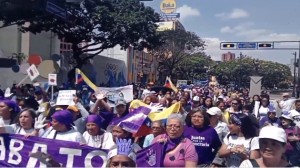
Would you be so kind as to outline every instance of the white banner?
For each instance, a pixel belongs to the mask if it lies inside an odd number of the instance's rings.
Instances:
[[[57,74],[48,74],[48,85],[57,86]]]
[[[73,99],[76,94],[76,90],[60,90],[58,94],[57,101],[56,100],[56,105],[75,105],[75,104],[73,100]]]
[[[32,81],[35,79],[39,76],[39,72],[34,64],[33,64],[27,69],[27,73],[31,80]]]
[[[177,80],[177,87],[184,85],[187,85],[187,80]]]
[[[99,87],[99,91],[103,94],[108,98],[108,103],[112,106],[114,106],[114,102],[118,99],[120,98],[124,98],[124,99],[127,103],[133,100],[133,85],[126,85],[128,86],[118,87]]]

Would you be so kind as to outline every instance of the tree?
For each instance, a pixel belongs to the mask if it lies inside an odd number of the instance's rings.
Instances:
[[[288,66],[275,62],[259,60],[256,60],[250,57],[246,57],[242,59],[237,59],[233,61],[223,62],[218,65],[214,68],[212,73],[218,77],[218,81],[220,84],[227,85],[233,83],[242,87],[249,87],[250,83],[250,79],[249,76],[253,76],[257,75],[263,77],[262,82],[262,86],[268,88],[272,88],[276,85],[283,82],[287,82],[291,77],[291,72]]]
[[[195,33],[187,31],[181,29],[177,29],[175,30],[169,30],[161,32],[160,34],[163,38],[164,44],[150,51],[150,54],[154,55],[158,61],[159,63],[159,68],[157,69],[161,70],[161,73],[165,72],[167,76],[174,76],[176,72],[176,68],[181,64],[182,64],[185,59],[189,59],[191,55],[196,54],[200,54],[204,55],[203,51],[205,46],[205,42],[198,36]]]
[[[73,56],[77,63],[77,67],[81,67],[88,59],[92,58],[107,48],[111,48],[119,44],[123,48],[127,48],[130,46],[140,49],[146,48],[151,49],[161,44],[160,36],[156,32],[157,25],[155,23],[159,21],[159,14],[154,12],[153,8],[146,7],[137,0],[84,0],[81,4],[68,3],[64,0],[50,0],[66,10],[66,18],[58,17],[54,14],[49,13],[45,10],[46,6],[47,0],[0,0],[0,21],[3,21],[3,26],[7,26],[15,24],[19,25],[22,32],[31,32],[35,34],[45,31],[51,31],[57,35],[59,39],[63,39],[68,42],[72,43]],[[84,41],[87,45],[80,46],[78,45]],[[91,52],[94,54],[82,54]]]
[[[199,54],[194,54],[184,58],[182,62],[181,62],[177,65],[176,66],[177,75],[177,79],[184,79],[191,80],[196,79],[201,80],[199,79],[207,80],[210,74],[210,70],[214,67],[216,63],[208,56],[202,53],[197,53]]]

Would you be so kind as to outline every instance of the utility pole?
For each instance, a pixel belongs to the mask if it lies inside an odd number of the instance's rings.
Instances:
[[[241,87],[241,83],[242,73],[241,75],[242,69],[242,62],[243,56],[242,52],[240,52],[239,63],[240,63],[239,70],[239,82],[238,89],[242,88]]]
[[[296,93],[295,95],[296,91],[296,66],[299,66],[295,64],[297,64],[297,53],[295,52],[293,53],[294,57],[294,63],[293,68],[294,66],[293,74],[293,78],[294,76],[293,81],[293,90],[292,97],[296,97]],[[298,68],[299,70],[299,67]]]

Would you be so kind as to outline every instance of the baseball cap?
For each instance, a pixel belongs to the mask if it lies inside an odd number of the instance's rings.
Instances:
[[[122,98],[118,99],[115,101],[115,106],[124,105],[126,105],[126,101]]]
[[[207,112],[208,114],[213,116],[216,115],[221,115],[222,114],[221,110],[217,107],[212,107],[208,109]]]
[[[70,110],[76,113],[80,112],[80,111],[77,107],[76,105],[69,105],[67,108],[67,110]]]
[[[288,115],[283,113],[280,117],[280,118],[284,118],[292,121],[294,120],[289,116]]]
[[[289,93],[284,93],[283,92],[282,97],[287,96],[289,96]]]
[[[266,126],[262,128],[259,134],[259,139],[270,139],[278,141],[284,143],[288,142],[287,141],[286,133],[285,133],[284,129],[274,126]]]
[[[193,101],[200,101],[200,100],[199,96],[194,96],[193,99]]]
[[[224,99],[224,95],[220,95],[219,97],[218,95],[218,99]]]
[[[276,109],[274,105],[272,104],[271,103],[268,107],[268,112],[276,112]]]

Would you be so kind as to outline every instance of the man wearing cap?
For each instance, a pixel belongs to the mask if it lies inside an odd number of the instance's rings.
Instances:
[[[192,105],[191,110],[195,108],[196,108],[200,107],[201,103],[200,105],[200,97],[198,96],[194,96],[192,100]]]
[[[220,122],[220,118],[222,115],[222,111],[217,107],[212,107],[207,110],[207,114],[209,114],[210,118],[210,126],[214,128],[216,131],[219,137],[221,142],[223,142],[224,137],[228,134],[229,130],[226,123],[221,121]]]
[[[267,116],[265,116],[261,119],[259,123],[260,127],[261,128],[265,126],[271,125],[273,126],[277,126],[277,128],[280,124],[280,119],[276,117],[276,110],[273,104],[270,104],[268,107]]]
[[[104,118],[103,127],[106,128],[111,121],[116,118],[121,118],[127,115],[128,114],[128,110],[126,101],[122,98],[117,99],[115,102],[115,107],[110,107],[110,105],[105,101],[104,100],[104,95],[99,95],[99,94],[95,97],[97,97],[97,100],[94,106],[92,107],[90,111],[94,114],[98,114],[102,117]],[[106,111],[102,111],[99,114],[101,106],[102,108],[103,106]]]
[[[292,110],[288,112],[288,116],[292,118],[293,122],[299,127],[300,127],[300,101],[299,99],[295,101],[295,109]]]
[[[293,104],[295,101],[295,99],[289,99],[289,93],[283,93],[282,96],[283,98],[280,102],[278,99],[277,103],[279,108],[283,111],[290,111],[292,108]]]

